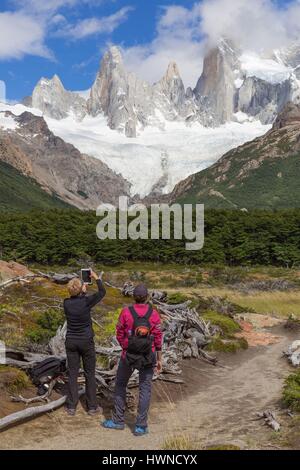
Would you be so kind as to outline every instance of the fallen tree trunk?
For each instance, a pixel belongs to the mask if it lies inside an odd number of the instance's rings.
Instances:
[[[18,368],[25,371],[29,370],[36,365],[39,361],[31,362],[21,361],[8,358],[6,358],[5,363],[5,365]]]
[[[5,364],[9,366],[14,366],[24,370],[29,370],[39,362],[49,357],[49,354],[40,354],[32,353],[11,348],[5,349]]]
[[[19,423],[25,420],[33,418],[40,415],[54,410],[62,406],[66,401],[66,395],[56,400],[46,404],[35,407],[31,407],[21,411],[12,414],[0,419],[0,430],[4,430],[6,428]]]
[[[8,287],[10,284],[22,282],[28,282],[31,280],[38,278],[45,277],[44,275],[38,274],[30,274],[32,275],[21,276],[10,279],[5,281],[0,284],[0,289]]]
[[[96,347],[96,353],[101,355],[108,356],[119,356],[122,350],[123,349],[119,346],[113,346],[111,347]]]
[[[2,431],[13,425],[22,423],[26,420],[34,418],[38,416],[55,410],[63,406],[66,401],[67,397],[63,396],[58,399],[47,404],[28,408],[24,410],[11,414],[1,419],[0,420],[0,431]],[[79,396],[81,396],[86,392],[82,388],[79,392]]]
[[[75,273],[69,274],[63,274],[51,273],[49,274],[41,272],[38,272],[38,273],[15,277],[7,280],[1,283],[0,285],[0,289],[5,288],[12,284],[16,283],[25,282],[29,282],[32,280],[40,278],[47,279],[52,281],[58,284],[62,284],[62,285],[66,284],[72,279],[79,276]]]
[[[49,402],[49,399],[55,386],[57,382],[57,379],[55,379],[50,382],[49,387],[47,391],[44,395],[38,396],[31,398],[27,399],[25,398],[21,395],[17,396],[13,396],[12,399],[13,402],[21,403],[25,403],[27,405],[34,403],[41,402],[45,402],[43,401]]]

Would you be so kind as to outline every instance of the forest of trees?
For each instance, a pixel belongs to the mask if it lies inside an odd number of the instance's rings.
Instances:
[[[218,210],[208,210],[205,214],[205,241],[203,250],[193,251],[185,251],[185,240],[98,240],[96,233],[96,226],[100,219],[92,212],[81,212],[74,209],[54,209],[52,210],[35,210],[25,213],[0,213],[0,258],[7,260],[16,260],[20,262],[35,262],[43,264],[70,264],[79,259],[88,259],[105,264],[116,264],[126,261],[154,261],[185,264],[263,265],[273,265],[290,267],[300,265],[300,209],[281,211],[253,211],[249,212]]]

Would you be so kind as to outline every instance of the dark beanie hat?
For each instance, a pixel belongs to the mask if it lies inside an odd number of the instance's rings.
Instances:
[[[141,297],[147,297],[148,295],[148,291],[147,287],[143,284],[138,284],[140,285],[136,286],[133,292],[133,294],[134,298]]]

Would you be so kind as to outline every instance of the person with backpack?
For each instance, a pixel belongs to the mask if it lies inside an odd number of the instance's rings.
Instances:
[[[86,397],[88,414],[92,416],[100,412],[101,408],[97,405],[95,372],[96,362],[96,357],[94,339],[94,334],[92,326],[91,309],[102,300],[106,293],[105,289],[102,282],[102,273],[99,277],[95,272],[91,271],[91,278],[95,280],[98,288],[98,292],[91,295],[86,295],[87,285],[77,278],[72,279],[68,285],[68,289],[70,298],[64,300],[64,310],[67,321],[66,348],[68,371],[68,388],[66,406],[67,415],[74,416],[78,402],[78,385],[77,383],[80,365],[80,360],[82,359],[86,385]]]
[[[101,425],[106,428],[120,430],[124,429],[124,416],[126,405],[126,389],[129,379],[136,368],[139,372],[139,397],[138,412],[134,434],[137,436],[145,435],[148,431],[148,427],[147,420],[151,397],[152,381],[155,369],[159,374],[162,370],[162,341],[161,322],[160,317],[157,311],[153,309],[151,305],[147,303],[148,293],[147,287],[141,284],[136,287],[133,294],[136,304],[122,309],[116,329],[116,334],[118,341],[122,348],[122,353],[117,373],[115,389],[115,407],[112,419],[106,420]]]

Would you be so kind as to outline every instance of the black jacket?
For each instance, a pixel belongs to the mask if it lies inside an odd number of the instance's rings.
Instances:
[[[64,310],[67,321],[67,339],[88,339],[93,338],[94,334],[92,326],[91,309],[102,300],[106,293],[106,291],[101,280],[97,280],[98,292],[89,296],[83,294],[69,298],[64,300]]]

